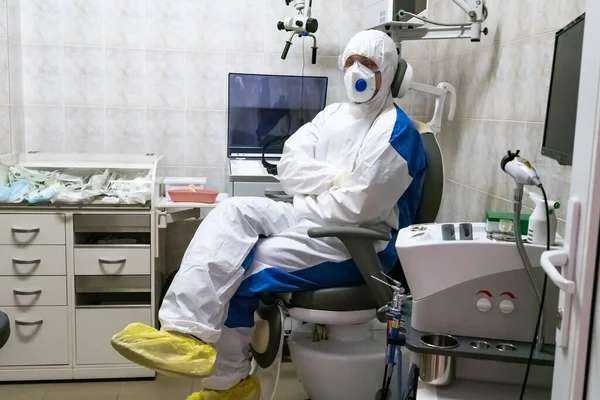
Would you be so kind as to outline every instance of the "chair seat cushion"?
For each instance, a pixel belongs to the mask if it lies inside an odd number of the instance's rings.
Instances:
[[[290,302],[291,306],[302,308],[325,311],[359,311],[373,309],[377,309],[378,307],[367,284],[359,286],[323,289],[312,291],[293,292]]]
[[[0,312],[0,348],[4,346],[8,340],[8,339],[10,335],[10,327],[9,320],[6,314],[2,312]]]

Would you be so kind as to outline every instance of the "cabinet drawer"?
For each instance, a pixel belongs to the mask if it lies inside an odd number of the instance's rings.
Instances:
[[[27,307],[36,306],[67,306],[66,276],[4,276],[0,278],[0,306],[23,306]]]
[[[68,316],[67,307],[39,307],[23,308],[3,307],[2,311],[6,313],[10,320],[11,333],[8,342],[0,351],[0,366],[25,366],[48,365],[69,365]]]
[[[0,214],[0,244],[65,244],[65,218],[63,214]]]
[[[0,245],[0,275],[66,275],[66,259],[65,246],[30,246]]]
[[[149,247],[136,248],[110,247],[83,247],[74,249],[75,269],[75,275],[150,275],[150,259],[151,253]]]
[[[109,341],[113,335],[121,330],[130,323],[137,322],[151,325],[151,309],[149,308],[102,308],[76,309],[76,360],[78,365],[103,364],[132,364],[113,349]]]

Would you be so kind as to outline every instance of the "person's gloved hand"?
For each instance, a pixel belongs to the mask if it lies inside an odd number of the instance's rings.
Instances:
[[[344,169],[338,169],[335,174],[333,182],[333,187],[336,188],[342,188],[346,180],[350,173],[351,172]]]

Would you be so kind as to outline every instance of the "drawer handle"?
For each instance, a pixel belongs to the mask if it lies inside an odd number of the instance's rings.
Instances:
[[[28,228],[30,229],[22,228],[11,228],[11,231],[14,233],[27,234],[33,234],[38,233],[40,232],[40,228]]]
[[[112,260],[98,259],[99,263],[104,264],[122,264],[126,263],[126,259]]]
[[[27,260],[12,259],[12,261],[14,264],[23,265],[28,265],[39,264],[41,263],[41,259]]]
[[[28,291],[17,289],[13,289],[13,293],[17,295],[38,295],[42,293],[42,289],[39,289]]]
[[[29,326],[40,325],[43,323],[43,319],[34,321],[25,321],[16,319],[15,322],[16,325],[25,326]]]

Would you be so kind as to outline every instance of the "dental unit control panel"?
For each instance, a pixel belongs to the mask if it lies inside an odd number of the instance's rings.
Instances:
[[[417,224],[400,230],[396,242],[396,247],[412,297],[406,312],[407,337],[405,346],[419,357],[421,381],[435,385],[449,385],[454,378],[490,382],[518,384],[522,378],[522,371],[512,365],[526,363],[536,325],[539,301],[524,269],[514,241],[502,241],[489,238],[484,223]],[[543,350],[535,353],[533,363],[542,369],[536,385],[550,387],[556,314],[547,311],[544,329],[546,340]],[[558,289],[548,285],[545,304],[546,311],[555,309],[558,299]],[[530,260],[539,260],[546,247],[542,245],[525,243],[525,249]],[[442,357],[452,370],[443,380],[429,369],[436,362],[438,366],[444,363],[435,357]],[[539,265],[534,265],[534,273],[541,281],[545,273]],[[562,246],[562,239],[557,235],[555,243]],[[443,344],[452,341],[452,346]]]

